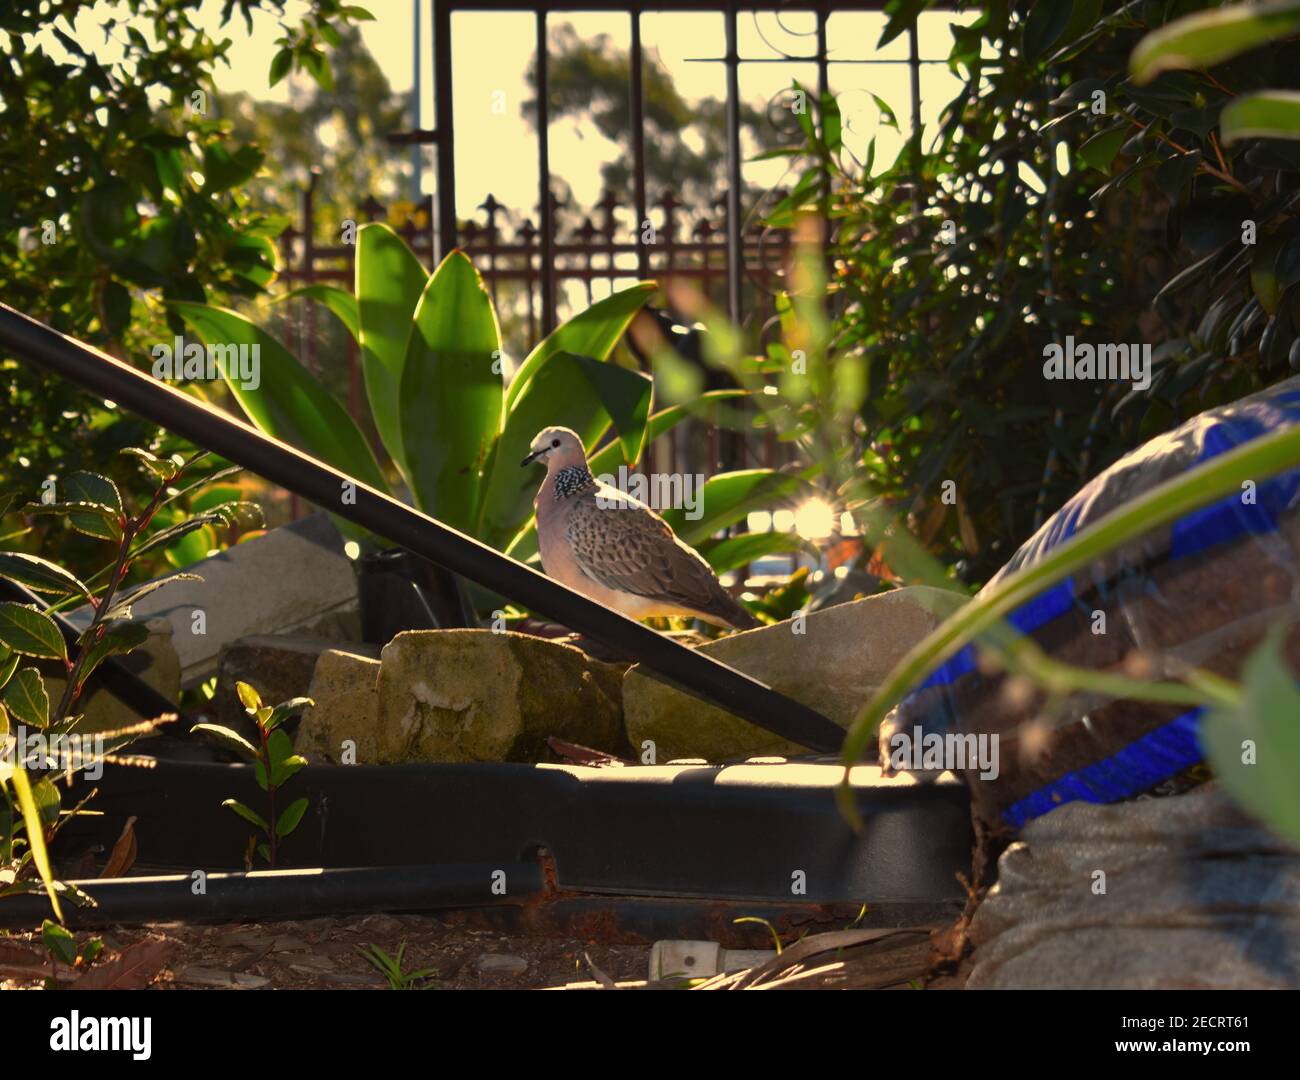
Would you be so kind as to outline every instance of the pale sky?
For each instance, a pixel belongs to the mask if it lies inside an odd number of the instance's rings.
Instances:
[[[504,204],[534,213],[538,187],[535,138],[520,109],[528,94],[525,75],[532,58],[535,32],[532,13],[504,11],[454,13],[452,28],[458,214],[470,218],[489,191]],[[905,35],[877,54],[873,49],[884,23],[883,14],[836,11],[828,21],[831,84],[845,116],[845,144],[861,158],[871,133],[877,135],[877,171],[890,163],[901,145],[902,137],[879,127],[873,92],[893,107],[905,134],[910,124],[909,75],[905,64],[862,65],[839,62],[861,58],[906,59]],[[723,17],[716,13],[649,13],[643,16],[643,44],[668,69],[680,94],[688,100],[725,96],[724,65],[692,61],[723,55]],[[218,67],[215,80],[222,91],[243,91],[267,101],[287,102],[308,76],[296,75],[269,89],[266,76],[276,47],[276,19],[262,12],[255,16],[252,36],[239,15],[220,28],[221,3],[211,0],[197,19],[212,35],[232,38],[231,67]],[[580,120],[569,118],[551,125],[551,169],[567,181],[579,203],[592,204],[600,197],[600,164],[619,155],[619,148]],[[394,92],[410,94],[413,83],[413,17],[411,0],[362,0],[377,20],[360,24],[365,43],[385,71]],[[746,58],[780,57],[778,50],[799,55],[815,49],[812,13],[743,13],[738,22],[740,54]],[[796,79],[811,88],[817,84],[813,63],[755,63],[741,67],[741,96],[760,107]],[[551,16],[553,23],[570,22],[583,39],[607,33],[616,47],[626,50],[630,37],[629,16],[621,13],[568,12]],[[122,4],[104,0],[80,12],[75,26],[78,39],[109,60],[118,49],[114,41],[105,42],[99,25],[109,13],[126,14]],[[942,65],[926,65],[922,71],[923,120],[929,125],[961,85]],[[932,13],[921,16],[920,35],[922,59],[944,59],[949,45],[948,24],[975,16]],[[779,183],[786,164],[776,161],[745,165],[746,180],[763,186]],[[432,127],[431,54],[423,50],[422,126]],[[432,152],[426,150],[424,191],[432,190]],[[42,39],[55,57],[63,52],[52,34]],[[288,13],[295,16],[307,5],[290,0]],[[148,24],[138,19],[136,25],[148,36]],[[422,37],[428,35],[427,8]]]

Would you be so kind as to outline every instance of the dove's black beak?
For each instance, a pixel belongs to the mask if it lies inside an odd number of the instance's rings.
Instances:
[[[534,461],[544,451],[540,450],[529,452],[529,454],[521,461],[521,467],[526,467]]]

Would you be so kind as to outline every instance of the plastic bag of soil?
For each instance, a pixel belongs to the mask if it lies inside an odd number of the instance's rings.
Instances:
[[[1176,677],[1190,665],[1236,679],[1242,662],[1274,623],[1300,615],[1300,468],[1258,482],[1143,536],[1032,598],[1006,620],[1055,659],[1077,666],[1153,677]],[[903,740],[912,746],[947,739],[952,746],[996,745],[996,769],[976,763],[974,749],[963,772],[971,787],[976,816],[990,827],[1012,830],[1064,803],[1079,800],[1101,803],[1181,792],[1210,777],[1196,735],[1203,710],[1078,694],[1056,703],[1002,671],[981,670],[978,646],[968,646],[935,671],[887,717],[880,730],[881,761],[888,761]],[[1129,499],[1248,441],[1300,421],[1300,377],[1207,412],[1128,454],[1087,484],[1031,537],[987,585],[1042,559],[1046,553]],[[1300,663],[1300,634],[1290,635],[1290,661]]]

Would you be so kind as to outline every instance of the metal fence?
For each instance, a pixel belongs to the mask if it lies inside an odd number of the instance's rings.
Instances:
[[[394,220],[392,210],[371,197],[351,215],[357,222],[387,220],[429,266],[457,247],[470,254],[500,310],[518,320],[523,339],[510,344],[524,350],[554,328],[568,302],[575,307],[639,279],[694,283],[737,322],[764,325],[771,314],[769,298],[779,286],[789,248],[789,234],[746,219],[743,203],[739,66],[760,61],[739,55],[737,20],[743,10],[812,11],[817,19],[809,54],[784,58],[816,64],[818,95],[829,92],[828,18],[832,10],[883,10],[883,2],[802,2],[786,0],[770,7],[729,0],[714,3],[589,0],[577,4],[545,0],[430,0],[426,43],[417,2],[414,47],[417,59],[427,47],[433,57],[434,127],[388,134],[391,146],[433,149],[436,189]],[[453,121],[452,16],[457,11],[507,11],[531,13],[535,19],[536,146],[540,183],[535,207],[505,207],[488,191],[471,221],[457,219],[456,173],[457,132]],[[590,209],[563,205],[554,194],[548,128],[548,16],[569,10],[621,12],[630,19],[628,128],[631,146],[631,179],[626,194],[607,193]],[[645,145],[644,58],[640,22],[644,12],[704,11],[723,15],[726,53],[714,59],[726,69],[726,172],[723,192],[706,206],[687,205],[674,190],[648,190]],[[705,471],[782,463],[786,450],[770,435],[739,439],[711,427],[684,425],[673,438],[650,448],[646,467],[668,471]],[[298,224],[281,235],[281,276],[294,284],[328,281],[351,284],[353,246],[319,242],[315,217],[313,186],[302,193]],[[305,362],[315,368],[316,311],[304,304],[293,333]],[[920,115],[920,58],[915,23],[908,32],[913,124]],[[347,342],[349,402],[355,416],[366,412],[355,347]]]

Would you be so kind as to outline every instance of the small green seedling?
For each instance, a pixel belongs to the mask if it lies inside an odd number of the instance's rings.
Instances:
[[[102,938],[93,937],[79,947],[74,935],[59,923],[49,919],[44,919],[41,932],[42,942],[52,959],[68,967],[83,970],[91,965],[103,953],[104,945]],[[51,979],[46,982],[47,988],[53,988],[55,980]]]
[[[279,842],[291,834],[300,822],[308,807],[308,798],[300,797],[277,812],[277,796],[281,787],[308,762],[294,753],[291,740],[281,727],[286,721],[315,702],[305,697],[294,698],[273,707],[264,706],[257,690],[248,683],[236,682],[236,691],[243,706],[256,725],[259,735],[259,745],[255,746],[237,732],[222,725],[197,724],[190,730],[213,735],[253,761],[258,784],[268,794],[268,813],[267,818],[234,798],[224,800],[223,805],[257,828],[266,839],[251,838],[245,861],[251,867],[254,853],[261,856],[272,868],[276,867]]]
[[[391,956],[378,946],[372,944],[367,948],[357,947],[366,960],[382,973],[388,981],[391,990],[409,990],[416,989],[418,983],[426,983],[419,989],[434,989],[435,987],[426,981],[435,977],[437,973],[434,969],[424,969],[413,972],[404,972],[402,966],[404,955],[407,946],[405,941],[398,946],[396,956]]]

